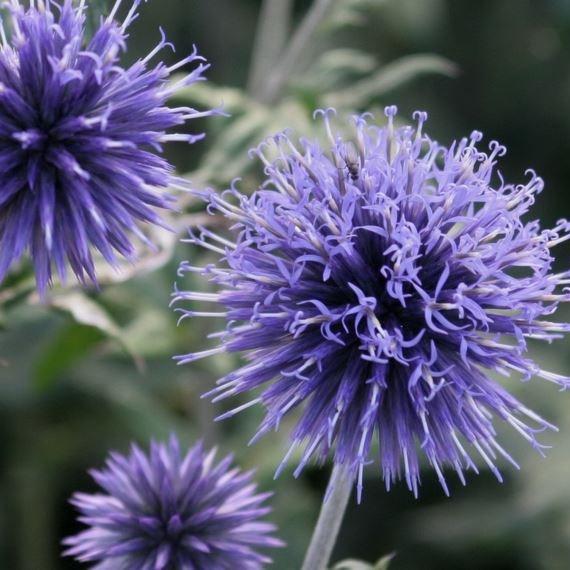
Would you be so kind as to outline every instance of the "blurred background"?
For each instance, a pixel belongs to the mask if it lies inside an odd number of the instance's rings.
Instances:
[[[198,186],[208,184],[223,188],[239,175],[242,190],[254,189],[260,180],[259,166],[247,158],[247,150],[267,135],[289,126],[301,134],[314,133],[313,108],[334,105],[343,113],[373,109],[379,117],[384,104],[398,104],[402,122],[417,108],[429,111],[428,133],[444,144],[478,129],[509,147],[500,167],[508,181],[523,181],[525,168],[533,167],[547,182],[534,211],[546,227],[570,213],[570,0],[275,0],[154,0],[146,4],[132,30],[127,62],[147,53],[159,38],[157,27],[161,23],[181,58],[195,43],[212,64],[208,83],[191,88],[179,98],[186,104],[204,108],[223,104],[232,117],[212,119],[198,126],[208,131],[207,140],[191,147],[175,146],[169,151],[173,162]],[[140,263],[119,275],[106,273],[101,292],[56,288],[46,304],[37,302],[28,267],[22,266],[0,289],[0,569],[43,570],[78,568],[74,561],[60,559],[60,539],[79,530],[67,498],[76,490],[96,490],[85,470],[102,464],[109,448],[126,451],[131,439],[145,445],[174,431],[188,444],[201,437],[224,452],[233,451],[242,467],[257,466],[260,487],[275,490],[273,517],[288,548],[274,554],[276,570],[298,569],[316,518],[329,470],[310,468],[296,481],[290,468],[274,483],[273,472],[287,446],[288,425],[251,448],[246,445],[262,415],[256,408],[220,424],[211,421],[222,410],[199,398],[219,377],[237,365],[227,355],[177,368],[171,356],[205,348],[205,325],[187,322],[176,328],[176,316],[168,306],[179,261],[205,255],[178,241],[178,235],[157,234],[160,252],[142,254]],[[446,498],[427,468],[418,501],[401,484],[386,494],[375,465],[368,470],[363,503],[351,505],[333,558],[357,558],[371,563],[395,551],[389,570],[564,570],[570,568],[570,396],[536,380],[524,385],[512,379],[507,386],[531,407],[561,427],[559,433],[543,433],[542,442],[553,446],[544,460],[509,430],[502,430],[505,444],[522,466],[520,473],[507,466],[502,486],[487,471],[471,476],[467,488],[453,484],[451,500]],[[548,346],[532,346],[534,356],[554,371],[570,372],[570,352],[567,340]],[[205,223],[199,206],[189,203],[177,226]],[[570,249],[558,248],[558,265],[567,267]],[[186,276],[178,285],[192,288]]]

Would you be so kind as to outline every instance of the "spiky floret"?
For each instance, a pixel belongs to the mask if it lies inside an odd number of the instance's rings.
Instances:
[[[97,281],[92,254],[93,247],[113,266],[120,257],[135,259],[134,235],[150,245],[139,223],[164,225],[156,209],[172,207],[172,198],[164,192],[166,188],[185,185],[173,175],[173,167],[160,155],[163,143],[170,141],[195,142],[203,135],[166,134],[169,129],[183,125],[187,120],[210,114],[185,107],[168,108],[165,101],[179,89],[202,79],[207,66],[196,52],[169,67],[152,61],[163,48],[172,47],[163,36],[154,50],[128,67],[121,67],[120,55],[126,49],[127,29],[136,18],[140,0],[131,1],[131,7],[122,23],[114,20],[122,0],[117,0],[109,16],[102,19],[90,39],[86,33],[86,0],[30,0],[28,7],[19,0],[5,3],[10,16],[10,38],[0,29],[0,281],[27,249],[31,253],[39,290],[43,293],[51,281],[54,267],[63,281],[68,263],[80,282]],[[195,64],[194,69],[175,84],[168,84],[173,72],[188,64]]]
[[[128,457],[112,452],[104,470],[90,472],[104,494],[75,493],[72,502],[82,514],[79,520],[91,527],[63,541],[69,547],[64,554],[83,562],[99,562],[95,567],[101,569],[150,570],[215,568],[221,570],[258,570],[271,560],[255,549],[281,546],[282,542],[273,537],[275,526],[260,519],[272,510],[263,504],[272,493],[258,493],[251,472],[243,472],[232,466],[232,456],[215,463],[215,450],[207,453],[199,443],[182,456],[177,439],[173,435],[167,444],[152,444],[148,456],[134,444]]]
[[[358,475],[358,492],[375,433],[379,441],[381,466],[387,487],[403,475],[409,488],[417,495],[420,476],[420,454],[427,458],[447,494],[444,466],[452,466],[463,483],[465,468],[477,469],[469,451],[474,449],[500,480],[495,461],[498,455],[515,463],[497,440],[492,417],[503,419],[540,451],[535,432],[552,426],[508,393],[489,373],[539,377],[566,388],[569,378],[543,370],[525,354],[527,338],[551,341],[569,330],[569,326],[548,321],[560,302],[569,300],[570,272],[552,273],[551,247],[569,238],[569,223],[561,220],[553,230],[540,230],[538,222],[522,222],[544,182],[531,170],[526,184],[506,184],[494,164],[506,149],[493,141],[488,155],[476,148],[482,136],[478,131],[446,148],[422,133],[426,113],[415,113],[416,127],[394,125],[395,107],[386,108],[387,126],[370,125],[367,116],[356,117],[353,137],[349,141],[333,131],[330,111],[322,112],[328,139],[328,148],[303,139],[297,146],[283,133],[254,151],[265,166],[266,182],[249,198],[234,188],[222,194],[204,192],[211,213],[220,213],[234,223],[235,243],[206,230],[188,241],[219,253],[222,263],[200,268],[183,262],[178,273],[199,272],[219,287],[219,293],[174,292],[174,301],[215,302],[225,307],[221,313],[181,309],[183,317],[222,316],[228,321],[216,348],[180,357],[181,364],[224,351],[246,353],[247,364],[223,378],[211,393],[216,401],[264,387],[259,396],[223,417],[260,401],[268,411],[255,438],[278,427],[282,418],[297,407],[303,412],[292,434],[292,447],[305,446],[297,474],[313,456],[323,461],[333,451],[334,461],[349,465]]]

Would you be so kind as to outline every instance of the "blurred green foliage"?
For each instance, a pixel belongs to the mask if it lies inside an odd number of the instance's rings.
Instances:
[[[128,58],[135,59],[157,43],[159,22],[183,55],[194,41],[213,64],[209,82],[190,89],[181,96],[185,103],[201,107],[223,106],[231,116],[211,119],[200,126],[208,132],[207,142],[188,148],[180,144],[169,152],[174,163],[197,185],[224,186],[241,176],[243,190],[256,188],[261,173],[246,151],[271,133],[289,127],[304,135],[315,135],[312,110],[334,104],[343,114],[368,109],[380,114],[384,104],[397,102],[406,116],[417,107],[431,112],[430,133],[443,142],[477,128],[506,144],[510,151],[502,165],[507,176],[522,178],[525,167],[533,166],[548,183],[536,210],[546,225],[569,212],[570,145],[570,4],[564,0],[480,0],[336,0],[260,2],[256,0],[155,0],[145,5],[133,30]],[[218,378],[236,366],[238,358],[226,355],[178,369],[170,357],[205,347],[205,335],[217,329],[186,323],[176,328],[176,315],[167,307],[180,259],[207,262],[207,256],[177,242],[185,227],[222,221],[205,218],[200,206],[183,196],[184,213],[171,219],[179,233],[156,232],[157,252],[142,251],[140,261],[117,274],[103,268],[100,291],[57,287],[46,303],[39,303],[27,266],[12,274],[0,290],[0,569],[47,570],[78,567],[73,561],[59,559],[59,540],[78,528],[67,500],[74,490],[95,490],[85,470],[101,464],[109,448],[125,450],[131,438],[143,444],[176,431],[187,444],[198,438],[235,454],[242,467],[256,467],[261,488],[275,490],[273,517],[289,547],[275,554],[277,570],[298,569],[319,507],[329,469],[311,468],[297,481],[289,470],[276,482],[272,474],[287,447],[286,435],[294,418],[285,420],[281,430],[251,447],[246,445],[263,413],[254,409],[219,425],[212,420],[222,410],[199,398]],[[446,499],[427,468],[420,498],[416,502],[402,485],[386,494],[374,465],[368,471],[363,505],[351,504],[335,554],[336,570],[381,570],[390,562],[390,570],[508,570],[562,570],[570,567],[570,418],[568,397],[536,382],[519,385],[515,379],[508,386],[561,427],[558,434],[544,434],[544,441],[555,446],[543,460],[505,429],[505,443],[523,467],[519,473],[506,466],[506,483],[501,487],[485,470],[465,488],[456,485],[451,499]],[[540,348],[537,358],[560,372],[570,369],[567,343]],[[568,261],[569,248],[558,251],[561,262]]]

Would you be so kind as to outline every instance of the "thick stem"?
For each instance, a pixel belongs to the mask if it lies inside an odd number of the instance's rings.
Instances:
[[[345,465],[335,464],[327,489],[316,526],[302,566],[302,570],[326,570],[341,526],[353,486],[354,478]]]
[[[255,100],[260,100],[264,85],[272,70],[277,63],[285,47],[289,33],[293,8],[293,0],[264,0],[262,5],[257,28],[248,83],[248,92]]]
[[[272,104],[278,99],[282,89],[290,77],[295,67],[299,62],[307,45],[312,38],[315,31],[321,23],[333,5],[336,0],[314,0],[310,9],[293,36],[283,56],[265,83],[264,90],[260,95],[261,102],[268,104]]]

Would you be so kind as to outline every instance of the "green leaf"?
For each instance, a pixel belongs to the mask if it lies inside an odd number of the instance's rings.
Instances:
[[[243,90],[236,88],[219,86],[210,81],[196,84],[178,91],[173,97],[173,101],[179,101],[206,108],[220,107],[226,112],[232,115],[243,112],[249,109],[254,105]],[[174,83],[182,77],[179,75],[173,78]]]
[[[377,65],[376,59],[371,55],[356,49],[340,48],[324,52],[301,78],[299,82],[302,87],[311,88],[320,93],[337,90],[348,82],[360,79],[364,75],[372,73]]]
[[[260,106],[254,111],[249,112],[231,122],[224,131],[217,139],[214,145],[205,155],[202,161],[202,166],[197,171],[198,176],[207,180],[221,181],[225,182],[242,175],[250,162],[247,151],[258,143],[262,136],[270,118],[270,111]]]
[[[8,276],[0,289],[0,310],[5,310],[17,305],[25,302],[31,293],[35,292],[35,281],[27,267],[25,270]]]
[[[343,28],[366,25],[366,19],[365,12],[370,10],[380,8],[387,0],[345,0],[338,3],[326,23],[327,31],[336,33]]]
[[[37,389],[44,390],[50,387],[57,379],[59,375],[89,352],[91,348],[105,338],[104,334],[96,328],[75,323],[70,323],[54,338],[40,356],[36,364],[34,382]]]
[[[374,570],[372,566],[368,563],[359,560],[353,559],[347,559],[336,564],[331,570]]]
[[[49,298],[48,304],[54,308],[58,309],[71,315],[77,323],[97,329],[106,337],[117,341],[123,348],[133,359],[137,368],[143,369],[144,365],[142,359],[133,350],[128,337],[115,322],[105,309],[101,305],[81,291],[66,291],[55,294]]]
[[[173,231],[154,226],[145,228],[145,232],[154,245],[152,249],[144,245],[139,244],[136,261],[119,260],[118,268],[110,266],[100,255],[95,258],[97,281],[100,287],[122,283],[139,276],[154,272],[168,263],[171,259],[179,239],[179,234],[185,231],[188,226],[192,224],[193,216],[182,216],[178,214],[163,214],[163,220]],[[69,288],[57,287],[57,291],[62,294],[69,290]],[[187,193],[178,201],[181,205],[184,198],[188,198]],[[71,287],[76,288],[77,284]]]
[[[374,565],[373,570],[388,570],[389,566],[391,562],[394,558],[396,553],[392,553],[383,557]]]
[[[327,105],[343,108],[364,108],[372,101],[422,75],[429,74],[438,74],[450,77],[456,76],[459,68],[451,61],[441,56],[433,54],[419,54],[401,58],[384,66],[376,73],[369,77],[351,85],[350,87],[329,95],[325,99]]]
[[[364,74],[372,71],[376,65],[376,60],[374,56],[360,50],[348,48],[340,48],[327,51],[322,55],[317,63],[318,67],[324,72],[333,73],[338,73],[355,72]]]
[[[379,561],[372,565],[371,564],[360,560],[353,559],[349,559],[339,562],[331,570],[388,570],[390,562],[392,561],[396,554],[392,553],[381,558]]]

